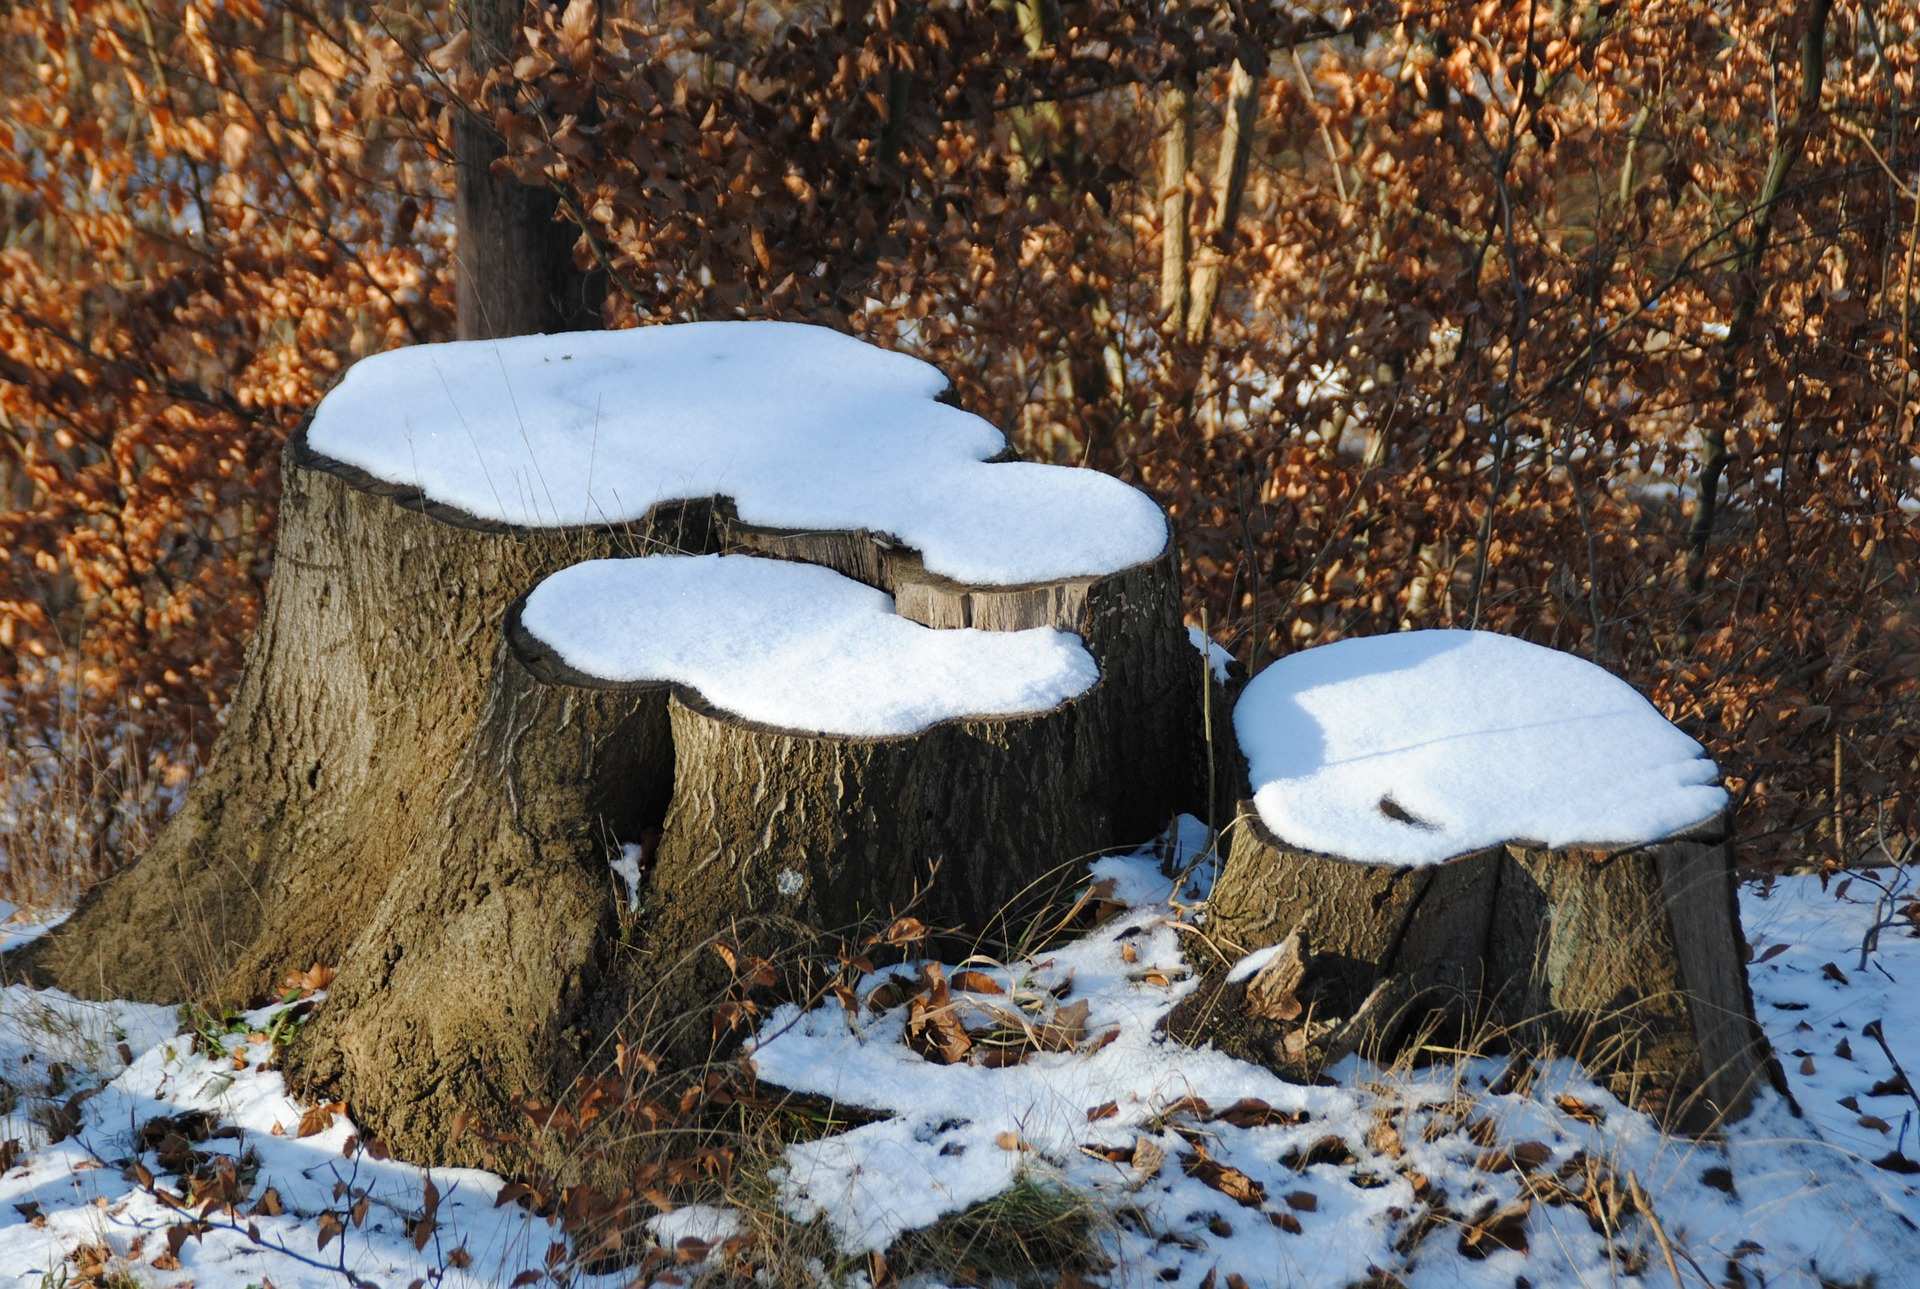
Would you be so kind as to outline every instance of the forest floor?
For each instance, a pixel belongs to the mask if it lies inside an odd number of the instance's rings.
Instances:
[[[1783,877],[1741,891],[1757,1011],[1780,1055],[1797,1109],[1773,1093],[1720,1141],[1676,1140],[1615,1100],[1570,1060],[1522,1066],[1498,1055],[1431,1048],[1419,1067],[1380,1068],[1350,1057],[1314,1087],[1286,1083],[1255,1066],[1158,1040],[1154,1025],[1192,986],[1180,948],[1208,879],[1204,860],[1177,891],[1168,876],[1205,852],[1206,830],[1190,823],[1169,846],[1093,863],[1079,931],[1020,961],[893,965],[866,978],[854,1005],[767,1015],[751,1052],[763,1082],[859,1109],[844,1132],[796,1134],[727,1205],[691,1206],[652,1218],[654,1265],[592,1274],[560,1226],[524,1211],[500,1176],[373,1157],[340,1107],[297,1104],[272,1066],[280,1041],[313,1000],[194,1024],[172,1007],[83,1001],[14,985],[0,999],[0,1284],[262,1286],[562,1284],[581,1287],[728,1283],[724,1257],[775,1231],[805,1234],[809,1254],[759,1258],[765,1284],[984,1284],[1026,1262],[1053,1260],[1039,1285],[1230,1286],[1893,1286],[1911,1283],[1920,1260],[1920,1100],[1906,1073],[1920,1068],[1920,951],[1902,871]],[[999,1066],[942,1044],[974,1045],[997,1026],[1032,1051]],[[937,989],[962,1027],[927,1026],[926,999]],[[21,943],[40,928],[15,920],[0,943]]]

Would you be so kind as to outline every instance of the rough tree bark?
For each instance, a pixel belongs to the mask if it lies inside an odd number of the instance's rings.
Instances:
[[[287,448],[275,569],[262,619],[212,757],[177,815],[139,862],[94,889],[62,930],[14,958],[35,974],[78,993],[164,1001],[185,998],[242,1000],[270,992],[290,968],[340,961],[397,864],[426,829],[436,787],[449,779],[487,701],[505,607],[541,577],[585,558],[635,553],[657,540],[703,547],[710,539],[675,513],[649,523],[608,529],[514,530],[470,520],[307,451],[303,432]]]
[[[420,1158],[511,1165],[484,1135],[455,1136],[461,1112],[482,1125],[510,1126],[516,1096],[555,1098],[624,1040],[651,1039],[648,1012],[694,1015],[700,1039],[718,982],[700,944],[738,922],[832,930],[904,901],[932,857],[943,860],[920,915],[985,929],[992,913],[1029,883],[1093,850],[1148,839],[1191,800],[1197,662],[1179,624],[1174,552],[1114,576],[1019,588],[958,587],[927,575],[915,555],[864,534],[771,533],[738,523],[725,500],[677,502],[617,530],[521,530],[483,523],[316,455],[297,437],[287,453],[280,553],[263,622],[212,764],[150,854],[94,891],[64,929],[30,950],[32,976],[81,993],[148,998],[256,999],[314,960],[338,968],[333,994],[286,1062],[296,1086],[348,1099],[363,1127]],[[594,687],[553,672],[508,624],[513,603],[547,575],[581,560],[662,550],[773,550],[812,558],[895,593],[902,613],[933,626],[1060,626],[1081,632],[1103,673],[1095,688],[1046,717],[942,725],[913,740],[841,740],[759,730],[660,691]],[[640,916],[632,915],[609,861],[662,833]]]
[[[1292,848],[1270,834],[1247,801],[1238,820],[1229,858],[1208,904],[1207,936],[1221,950],[1201,988],[1168,1019],[1169,1030],[1185,1038],[1208,1038],[1229,1050],[1301,1079],[1354,1050],[1391,1057],[1426,1025],[1500,1024],[1522,1046],[1577,1056],[1621,1098],[1679,1128],[1696,1131],[1739,1116],[1762,1083],[1785,1089],[1752,1011],[1726,820],[1720,817],[1651,845],[1624,850],[1577,847],[1547,850],[1520,842],[1489,848],[1438,865],[1409,868],[1362,863]],[[1259,968],[1229,981],[1231,962],[1268,946],[1279,946]]]

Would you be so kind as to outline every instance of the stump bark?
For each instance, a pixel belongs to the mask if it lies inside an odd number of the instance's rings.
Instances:
[[[1084,853],[1145,840],[1191,802],[1196,669],[1179,623],[1173,545],[1147,565],[1060,585],[1007,588],[949,586],[915,573],[917,557],[868,534],[764,534],[738,524],[724,498],[663,504],[639,522],[600,529],[519,529],[479,521],[311,452],[297,435],[285,456],[280,553],[262,622],[212,763],[150,853],[88,895],[66,927],[29,950],[22,964],[35,980],[88,995],[247,1002],[272,992],[286,973],[318,961],[338,968],[332,995],[285,1061],[295,1087],[346,1099],[364,1129],[418,1159],[511,1167],[512,1150],[455,1124],[514,1127],[516,1097],[553,1098],[612,1057],[615,1038],[645,1040],[650,1018],[698,1013],[716,1001],[712,974],[671,971],[736,923],[831,929],[902,902],[933,857],[943,861],[921,915],[976,925],[1028,883]],[[1062,710],[1028,719],[949,724],[910,740],[836,740],[753,728],[660,689],[603,688],[558,675],[505,629],[514,602],[547,575],[578,561],[656,551],[766,550],[778,537],[789,556],[838,549],[830,564],[896,595],[903,611],[930,625],[1055,625],[1080,632],[1102,670],[1102,683]],[[632,914],[609,861],[660,836],[641,913]]]
[[[141,860],[92,890],[62,929],[11,958],[35,977],[79,994],[161,1001],[184,998],[242,1001],[272,992],[287,970],[343,961],[395,871],[436,826],[446,785],[456,781],[493,683],[504,609],[538,579],[584,558],[631,554],[661,544],[705,547],[713,538],[697,508],[665,509],[641,523],[594,529],[519,530],[478,521],[308,451],[302,430],[285,449],[277,557],[264,612],[211,759],[176,816]]]
[[[1228,860],[1208,903],[1207,933],[1225,957],[1209,965],[1202,987],[1169,1017],[1169,1030],[1188,1040],[1208,1040],[1299,1079],[1356,1050],[1388,1059],[1432,1024],[1455,1036],[1491,1023],[1522,1048],[1577,1057],[1620,1098],[1677,1128],[1696,1131],[1742,1116],[1757,1089],[1785,1085],[1752,1013],[1727,820],[1720,816],[1652,844],[1623,848],[1574,846],[1551,849],[1515,841],[1419,868],[1363,863],[1293,848],[1271,834],[1248,801],[1242,808]],[[1269,947],[1267,958],[1230,972],[1232,962]]]

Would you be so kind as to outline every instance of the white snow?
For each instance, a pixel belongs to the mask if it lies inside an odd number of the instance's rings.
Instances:
[[[270,1283],[282,1289],[333,1289],[346,1284],[405,1285],[416,1280],[468,1289],[506,1285],[525,1271],[545,1272],[549,1251],[565,1234],[549,1221],[494,1202],[504,1179],[471,1169],[431,1169],[346,1151],[358,1130],[344,1113],[302,1137],[303,1106],[291,1098],[272,1064],[277,1049],[260,1039],[287,1010],[279,1005],[243,1014],[216,1054],[196,1049],[172,1008],[129,1003],[85,1003],[57,993],[10,987],[0,991],[0,1075],[16,1095],[15,1107],[0,1122],[0,1139],[17,1138],[27,1151],[0,1175],[0,1284],[55,1285],[79,1282],[62,1260],[80,1246],[104,1246],[113,1255],[112,1270],[141,1285],[227,1289]],[[158,1117],[209,1113],[222,1131],[192,1144],[194,1152],[239,1160],[252,1205],[271,1187],[284,1211],[230,1214],[207,1207],[212,1228],[186,1241],[170,1266],[166,1234],[184,1215],[141,1187],[123,1164],[144,1160],[160,1190],[185,1189],[137,1134]],[[435,1228],[417,1249],[408,1223],[422,1213],[429,1179],[439,1193]],[[576,1274],[566,1283],[608,1289],[634,1284],[632,1274]],[[327,1212],[346,1219],[343,1236],[318,1248],[315,1223]],[[74,1131],[53,1142],[44,1126],[58,1105],[70,1111]],[[362,1195],[369,1207],[363,1224],[347,1218]],[[699,1214],[680,1221],[691,1230],[703,1222]]]
[[[1088,1280],[1106,1285],[1346,1285],[1368,1279],[1420,1289],[1668,1283],[1658,1236],[1626,1201],[1602,1229],[1580,1205],[1553,1201],[1554,1177],[1577,1189],[1585,1157],[1622,1187],[1630,1174],[1650,1196],[1687,1281],[1816,1289],[1823,1284],[1904,1284],[1920,1255],[1920,1195],[1900,1169],[1915,1150],[1911,1095],[1867,1028],[1876,1019],[1901,1065],[1920,1071],[1920,946],[1900,899],[1880,898],[1905,877],[1885,870],[1835,878],[1795,877],[1742,891],[1756,1007],[1805,1117],[1770,1096],[1722,1142],[1671,1139],[1562,1060],[1509,1091],[1501,1057],[1464,1057],[1411,1072],[1344,1061],[1321,1086],[1290,1085],[1253,1066],[1156,1038],[1156,1022],[1189,989],[1180,928],[1204,887],[1173,893],[1155,851],[1096,861],[1090,875],[1113,916],[1075,939],[1009,962],[968,961],[1003,993],[953,990],[968,1022],[995,1005],[1036,1015],[1085,1002],[1085,1042],[1002,1068],[932,1063],[904,1044],[905,1005],[867,1006],[885,979],[917,977],[919,963],[888,966],[859,983],[860,1011],[783,1009],[767,1019],[753,1057],[765,1080],[881,1111],[881,1120],[788,1149],[777,1184],[792,1217],[820,1216],[851,1255],[995,1195],[1018,1178],[1076,1190],[1094,1209],[1091,1237],[1116,1269]],[[0,991],[0,1075],[19,1098],[0,1132],[25,1150],[0,1176],[0,1284],[62,1284],[62,1260],[80,1245],[104,1245],[139,1284],[205,1289],[427,1283],[480,1289],[556,1266],[552,1281],[585,1289],[703,1283],[695,1266],[647,1276],[581,1273],[562,1227],[495,1201],[501,1177],[343,1153],[356,1128],[344,1114],[309,1137],[260,1036],[284,1009],[253,1011],[215,1054],[195,1050],[168,1009],[13,988]],[[166,1231],[183,1217],[139,1186],[122,1162],[137,1162],[179,1185],[136,1132],[155,1117],[202,1109],[236,1134],[193,1143],[205,1154],[250,1159],[247,1208],[272,1186],[285,1212],[220,1213],[166,1265]],[[742,1215],[720,1204],[692,1204],[646,1222],[663,1247],[752,1234]],[[1462,1248],[1470,1215],[1529,1198],[1524,1250]],[[315,1242],[320,1214],[344,1214],[364,1192],[369,1216],[323,1250]],[[1210,842],[1204,829],[1184,819],[1166,864],[1179,869]],[[437,1228],[418,1250],[410,1235],[430,1178],[440,1197]],[[1248,1203],[1207,1179],[1214,1165],[1259,1188]],[[55,1142],[44,1129],[53,1104],[71,1107],[75,1131]],[[1500,1163],[1502,1152],[1522,1145],[1543,1155],[1533,1168]],[[1886,921],[1864,969],[1858,963],[1867,928]]]
[[[1408,1287],[1640,1284],[1625,1268],[1643,1265],[1648,1284],[1665,1275],[1657,1236],[1629,1207],[1604,1233],[1580,1206],[1541,1201],[1540,1178],[1579,1178],[1581,1158],[1592,1159],[1623,1188],[1630,1174],[1644,1187],[1684,1265],[1742,1268],[1729,1282],[1812,1288],[1824,1283],[1894,1283],[1920,1251],[1920,1197],[1901,1174],[1866,1163],[1893,1143],[1884,1127],[1862,1144],[1824,1139],[1836,1109],[1812,1110],[1833,1093],[1789,1061],[1790,1086],[1809,1111],[1803,1119],[1771,1092],[1721,1143],[1668,1137],[1565,1060],[1537,1066],[1530,1087],[1503,1089],[1504,1059],[1473,1056],[1412,1072],[1382,1070],[1351,1057],[1321,1087],[1291,1084],[1209,1049],[1186,1049],[1155,1036],[1154,1025],[1189,988],[1176,927],[1194,892],[1174,902],[1158,863],[1146,852],[1095,866],[1110,895],[1159,891],[1076,941],[990,971],[1006,997],[954,993],[964,1019],[995,1005],[1087,1002],[1086,1042],[1078,1052],[1040,1054],[1007,1068],[931,1062],[905,1042],[906,1007],[863,1005],[887,979],[914,977],[915,963],[886,969],[862,983],[857,1017],[832,1004],[805,1013],[789,1007],[768,1019],[753,1058],[763,1080],[888,1115],[844,1134],[788,1147],[781,1183],[791,1217],[825,1219],[849,1254],[873,1248],[993,1196],[1021,1178],[1073,1188],[1122,1221],[1096,1221],[1096,1240],[1119,1267],[1107,1283],[1201,1286],[1239,1275],[1248,1284],[1358,1284],[1378,1268]],[[1772,898],[1805,943],[1778,958],[1826,999],[1820,1024],[1856,1034],[1845,1086],[1863,1088],[1889,1068],[1857,1035],[1863,1017],[1881,1012],[1906,1062],[1920,1061],[1920,992],[1898,984],[1920,973],[1920,941],[1904,930],[1882,941],[1884,983],[1836,988],[1813,963],[1859,937],[1863,910],[1821,896],[1812,879],[1791,879]],[[1462,1248],[1462,1217],[1530,1198],[1525,1251],[1496,1248],[1482,1258]],[[1795,1013],[1781,1011],[1767,988],[1777,977],[1756,971],[1756,1003],[1773,1040],[1790,1057]],[[1261,1188],[1251,1205],[1206,1182],[1202,1152]],[[1237,1124],[1220,1112],[1246,1099],[1301,1122]],[[1545,1152],[1537,1168],[1498,1164],[1477,1126],[1503,1149],[1525,1144]],[[1298,1162],[1298,1152],[1331,1138],[1350,1160]],[[1746,892],[1747,918],[1769,916],[1767,896]],[[1892,1091],[1876,1103],[1890,1120],[1905,1091]],[[1390,1143],[1376,1134],[1383,1120],[1396,1125]]]
[[[626,892],[629,912],[638,910],[642,885],[642,864],[645,854],[644,847],[636,843],[624,843],[620,848],[618,855],[610,858],[609,865],[614,874],[619,878]]]
[[[1439,629],[1352,639],[1295,653],[1272,664],[1250,682],[1235,707],[1235,731],[1249,763],[1258,817],[1277,838],[1295,847],[1362,861],[1407,865],[1430,864],[1505,841],[1626,846],[1655,840],[1712,818],[1727,802],[1714,765],[1695,741],[1671,725],[1630,685],[1578,657],[1492,633]]]
[[[1159,556],[1169,539],[1165,518],[1146,495],[1097,471],[1026,463],[984,464],[1007,446],[1001,432],[980,418],[934,401],[948,382],[928,364],[824,328],[775,322],[712,322],[418,346],[364,358],[323,401],[308,431],[313,450],[483,519],[535,527],[634,521],[662,501],[727,495],[749,524],[807,530],[872,530],[919,550],[929,570],[966,584],[1011,585],[1118,571]]]
[[[1273,944],[1254,951],[1237,960],[1225,977],[1226,983],[1233,984],[1253,977],[1266,967],[1278,954],[1283,946],[1282,944]]]
[[[1216,681],[1225,684],[1230,678],[1229,669],[1236,660],[1231,652],[1210,638],[1198,626],[1188,625],[1187,630],[1190,643],[1206,659],[1210,673]]]
[[[846,736],[897,736],[917,733],[945,720],[1045,712],[1093,687],[1100,674],[1078,637],[1049,627],[1010,632],[931,629],[895,615],[891,597],[823,567],[752,556],[666,556],[589,561],[555,573],[537,586],[524,603],[521,625],[579,671],[609,681],[674,683],[695,689],[712,705],[740,718],[783,729]]]

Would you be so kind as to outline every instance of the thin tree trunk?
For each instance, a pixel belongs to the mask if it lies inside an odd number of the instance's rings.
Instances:
[[[575,268],[572,250],[581,230],[559,216],[558,194],[496,172],[494,163],[506,155],[503,141],[482,114],[457,113],[454,128],[458,190],[456,208],[456,277],[458,334],[462,340],[599,328],[606,287],[604,275]],[[464,0],[461,10],[471,36],[470,57],[479,71],[510,64],[516,33],[526,18],[524,0]]]
[[[1687,574],[1689,588],[1697,593],[1705,587],[1708,548],[1717,517],[1719,482],[1728,463],[1727,424],[1735,418],[1735,404],[1741,384],[1739,359],[1749,340],[1764,290],[1758,274],[1770,242],[1778,205],[1790,173],[1799,160],[1819,109],[1826,59],[1826,29],[1832,0],[1809,0],[1806,27],[1801,44],[1801,96],[1793,123],[1781,133],[1772,152],[1750,235],[1737,259],[1735,309],[1723,347],[1718,391],[1724,420],[1707,429],[1698,500],[1688,539]]]
[[[1187,185],[1192,143],[1191,92],[1188,86],[1176,83],[1166,90],[1161,101],[1163,121],[1161,167],[1162,240],[1160,306],[1167,330],[1176,334],[1184,333],[1188,308],[1191,238],[1189,223],[1190,198]]]
[[[1218,295],[1239,214],[1251,153],[1258,98],[1265,67],[1253,64],[1249,55],[1235,60],[1230,76],[1227,114],[1213,186],[1213,203],[1192,277],[1191,296],[1186,322],[1186,337],[1195,344],[1205,341],[1210,333]]]

